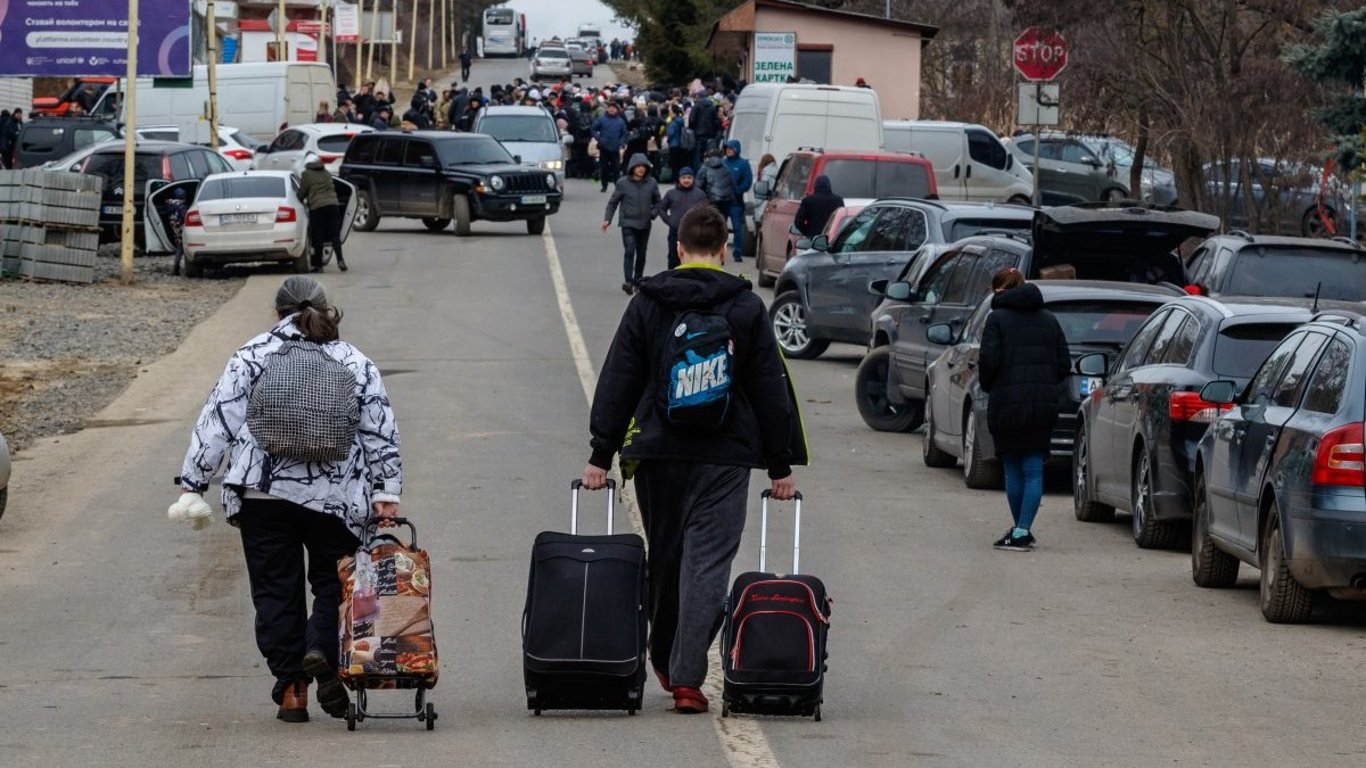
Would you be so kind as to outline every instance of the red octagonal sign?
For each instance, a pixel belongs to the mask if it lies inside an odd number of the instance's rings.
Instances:
[[[1027,29],[1015,39],[1013,47],[1013,66],[1027,81],[1051,81],[1066,67],[1068,59],[1068,50],[1064,38],[1056,32],[1045,32],[1038,26]]]

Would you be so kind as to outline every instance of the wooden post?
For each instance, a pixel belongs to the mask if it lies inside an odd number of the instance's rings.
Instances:
[[[390,50],[391,59],[390,64],[390,89],[389,96],[392,101],[394,97],[393,90],[397,84],[398,78],[398,36],[397,36],[400,11],[400,0],[393,0],[393,17]]]
[[[355,67],[353,78],[354,79],[353,86],[358,93],[364,79],[362,67],[363,63],[363,44],[364,38],[362,20],[360,16],[363,12],[364,6],[364,0],[359,0],[357,24]]]
[[[410,27],[410,35],[408,57],[407,80],[412,81],[414,77],[415,59],[415,53],[417,38],[417,19],[420,6],[420,0],[413,0],[412,5],[412,13]]]
[[[372,0],[372,19],[369,52],[366,67],[365,81],[373,80],[373,68],[376,44],[377,43],[379,27],[379,0]]]
[[[208,59],[207,66],[207,74],[209,94],[207,115],[210,131],[210,147],[215,153],[219,150],[216,70],[218,53],[215,8],[215,0],[206,0],[206,21],[208,29],[207,40]]]
[[[450,60],[448,44],[449,40],[448,11],[448,4],[449,0],[441,0],[441,44],[443,68],[450,65]]]
[[[288,57],[286,43],[286,35],[288,20],[286,13],[285,0],[279,0],[278,5],[278,18],[276,34],[277,56],[277,61],[288,61]]]
[[[436,11],[435,4],[436,0],[429,0],[428,7],[429,12],[426,26],[428,31],[427,40],[427,48],[426,67],[429,71],[433,68],[434,40],[434,32],[436,25]]]
[[[126,124],[125,129],[123,196],[123,207],[121,225],[121,281],[125,286],[133,282],[134,235],[134,195],[135,179],[137,50],[138,40],[139,8],[138,0],[128,0],[127,79],[129,85],[126,96],[125,109]]]

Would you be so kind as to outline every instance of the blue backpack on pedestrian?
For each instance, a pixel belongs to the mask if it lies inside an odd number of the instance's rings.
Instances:
[[[660,406],[667,422],[676,427],[702,431],[717,431],[723,427],[730,410],[733,386],[734,338],[726,315],[734,299],[707,310],[687,309],[677,315],[664,350],[665,384],[660,393]]]

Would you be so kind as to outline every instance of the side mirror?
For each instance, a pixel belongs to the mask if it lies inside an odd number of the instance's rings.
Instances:
[[[801,229],[794,223],[789,225],[788,233],[799,237],[804,235]]]
[[[431,156],[420,156],[419,161],[419,165],[424,168],[433,169],[438,167],[435,157]]]
[[[797,251],[806,251],[812,249],[813,241],[809,238],[802,237],[795,241],[794,246]]]
[[[878,296],[884,296],[886,293],[888,285],[890,281],[886,279],[871,280],[868,285],[868,292],[873,295]]]
[[[513,155],[514,164],[515,163],[520,164],[524,161],[523,160],[521,155]]]
[[[810,248],[822,252],[828,252],[830,247],[828,235],[820,234],[810,240]]]
[[[1096,377],[1105,375],[1108,371],[1109,357],[1103,353],[1092,353],[1083,356],[1077,360],[1074,366],[1074,371],[1080,375]]]
[[[951,325],[945,323],[931,324],[927,329],[927,338],[931,343],[939,345],[948,345],[953,343],[955,335],[954,330]]]
[[[887,285],[885,291],[885,296],[890,299],[901,301],[914,301],[916,296],[909,282],[897,281]]]
[[[1007,153],[1007,156],[1005,168],[1007,170],[1012,170],[1015,160],[1013,154]]]
[[[753,192],[756,199],[765,200],[769,199],[771,194],[770,183],[762,180],[755,183],[753,187]]]
[[[1099,160],[1093,156],[1088,155],[1082,158],[1082,163],[1094,168],[1100,168],[1101,164]]]
[[[1214,380],[1204,385],[1200,391],[1199,395],[1202,400],[1218,405],[1229,405],[1237,402],[1238,390],[1235,382],[1227,380]]]

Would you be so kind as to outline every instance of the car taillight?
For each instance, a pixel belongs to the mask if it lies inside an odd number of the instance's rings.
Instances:
[[[1211,403],[1202,399],[1198,392],[1173,392],[1170,397],[1169,404],[1169,416],[1173,421],[1201,423],[1211,423],[1215,421],[1220,413],[1232,409],[1232,404]]]
[[[174,180],[174,175],[173,177],[169,156],[163,155],[161,159],[162,161],[162,178],[166,180]]]
[[[253,153],[249,150],[238,148],[224,150],[223,153],[225,156],[238,161],[244,161],[252,159]]]
[[[343,155],[320,155],[319,158],[320,161],[325,164],[329,164],[341,160],[343,157]]]
[[[183,226],[188,227],[203,227],[203,222],[200,212],[196,210],[191,210],[186,213],[183,223]]]
[[[1317,485],[1359,487],[1366,487],[1366,440],[1363,435],[1363,423],[1357,422],[1330,431],[1322,437],[1316,454],[1312,472],[1312,484]]]
[[[282,206],[277,209],[275,220],[278,223],[296,222],[297,218],[297,214],[295,208],[288,206]]]

